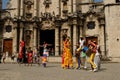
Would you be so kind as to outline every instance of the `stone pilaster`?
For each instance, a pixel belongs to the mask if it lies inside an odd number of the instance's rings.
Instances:
[[[23,27],[20,27],[20,40],[22,40],[23,36]]]
[[[73,25],[73,52],[76,52],[74,50],[76,49],[77,39],[77,30],[76,25]]]
[[[78,33],[77,28],[77,23],[76,19],[73,19],[73,53],[75,53],[76,46],[78,37],[77,36]]]
[[[55,31],[55,36],[56,34],[55,39],[55,56],[59,56],[59,45],[60,47],[59,42],[59,28],[56,28]]]
[[[33,39],[34,39],[33,43],[34,42],[33,46],[36,47],[37,47],[37,40],[36,42],[37,36],[37,28],[35,26],[33,30],[35,31],[33,31],[34,35],[33,33],[34,37]]]
[[[16,53],[17,51],[17,34],[16,36],[17,32],[17,28],[15,26],[14,29],[13,36],[14,34],[13,40],[14,44],[13,42],[13,53]]]

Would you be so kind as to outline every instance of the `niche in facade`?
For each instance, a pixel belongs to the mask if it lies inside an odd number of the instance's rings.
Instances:
[[[6,32],[11,32],[12,30],[12,26],[11,25],[7,25],[5,28]]]
[[[91,21],[87,23],[87,28],[90,29],[95,29],[95,22],[93,21]]]
[[[26,18],[32,18],[32,13],[26,13]]]

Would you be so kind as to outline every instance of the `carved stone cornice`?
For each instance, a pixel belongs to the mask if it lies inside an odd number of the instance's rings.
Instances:
[[[41,13],[41,17],[42,21],[51,20],[54,18],[54,17],[55,16],[50,13],[46,13],[48,12],[44,13]]]
[[[34,4],[33,0],[24,0],[24,4],[29,5],[33,5]]]
[[[62,0],[63,3],[68,3],[66,2],[70,0]]]
[[[43,4],[46,6],[48,6],[53,3],[52,2],[51,0],[44,0]]]

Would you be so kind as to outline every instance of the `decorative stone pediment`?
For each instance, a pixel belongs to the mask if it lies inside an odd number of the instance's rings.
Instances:
[[[43,30],[50,29],[54,29],[55,27],[53,22],[49,21],[44,21],[42,26],[41,29]]]
[[[4,38],[9,38],[13,37],[12,32],[5,32],[3,35]]]

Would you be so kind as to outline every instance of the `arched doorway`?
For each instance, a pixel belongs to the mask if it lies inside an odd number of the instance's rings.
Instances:
[[[51,45],[47,47],[49,51],[49,55],[52,56],[53,56],[56,54],[54,53],[55,49],[55,30],[53,29],[51,30],[40,30],[40,45],[43,45],[44,41],[45,42],[49,44]],[[40,47],[40,55],[42,55],[43,51],[43,47]],[[53,51],[53,52],[52,53],[52,51]]]

